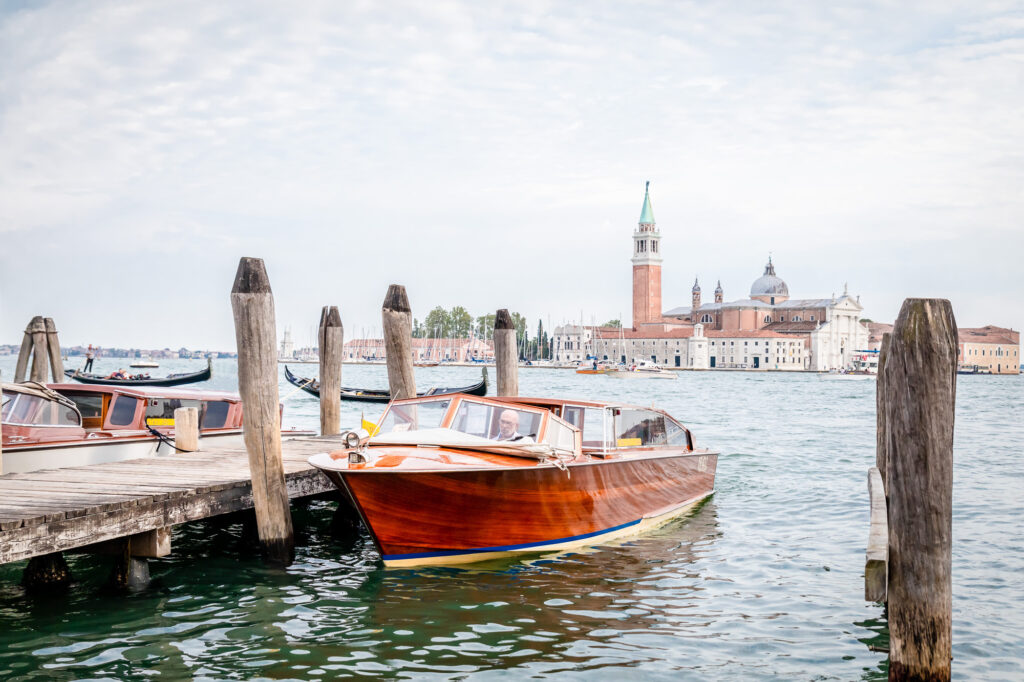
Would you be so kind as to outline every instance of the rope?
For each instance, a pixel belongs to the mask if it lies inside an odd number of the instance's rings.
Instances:
[[[300,385],[296,385],[296,387],[288,394],[284,396],[281,400],[286,400],[299,391],[304,389],[304,388],[317,379],[314,377],[308,379]]]
[[[157,437],[158,441],[168,446],[181,453],[193,453],[199,450],[185,450],[178,448],[170,438],[148,424],[146,424],[146,428],[155,436]]]

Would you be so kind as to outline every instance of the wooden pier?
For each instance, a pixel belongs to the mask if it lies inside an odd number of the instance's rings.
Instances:
[[[97,545],[108,541],[134,538],[132,556],[161,556],[169,552],[169,528],[174,525],[253,508],[253,495],[247,451],[243,448],[204,448],[200,452],[0,476],[0,564]],[[289,499],[295,499],[336,490],[323,473],[307,464],[308,456],[343,448],[339,435],[289,439],[282,443],[282,456]]]

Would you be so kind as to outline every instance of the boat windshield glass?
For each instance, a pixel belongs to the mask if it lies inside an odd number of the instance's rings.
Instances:
[[[621,447],[669,445],[682,445],[686,443],[685,430],[670,418],[661,413],[650,410],[634,409],[622,409],[617,411],[615,418],[616,446]]]
[[[600,448],[605,447],[605,435],[604,430],[605,424],[604,415],[605,409],[597,407],[585,407],[567,405],[564,410],[564,416],[565,420],[582,431],[582,448]]]
[[[426,401],[401,404],[392,404],[380,425],[379,433],[387,433],[439,428],[451,404],[450,398],[444,400]]]
[[[18,393],[3,393],[4,402],[0,419],[4,423],[14,425],[49,426],[80,426],[81,422],[78,412],[66,405],[37,396]]]
[[[467,434],[500,441],[522,441],[529,442],[536,440],[542,417],[541,413],[531,411],[464,400],[460,404],[451,426],[452,429]]]

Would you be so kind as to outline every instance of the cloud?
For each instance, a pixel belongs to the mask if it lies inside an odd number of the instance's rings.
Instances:
[[[113,287],[116,276],[169,280],[188,272],[193,308],[218,321],[238,256],[263,255],[280,277],[278,319],[302,329],[324,303],[340,303],[354,324],[374,325],[387,283],[404,280],[421,306],[462,304],[477,312],[513,304],[532,317],[577,318],[581,307],[604,319],[630,309],[629,238],[639,212],[643,180],[651,179],[665,249],[666,308],[686,299],[694,273],[722,279],[728,291],[743,291],[758,274],[769,249],[792,266],[794,294],[824,296],[848,279],[874,318],[892,318],[906,286],[943,281],[935,263],[953,261],[962,284],[949,290],[974,323],[1024,324],[1013,254],[1022,250],[1022,84],[1017,76],[1024,47],[1024,14],[1011,5],[853,3],[828,5],[673,3],[321,3],[81,2],[31,4],[0,14],[0,233],[12,247],[0,255],[4,334],[12,339],[35,310],[76,320],[82,335],[108,344],[231,345],[230,324],[182,325],[89,320],[55,292],[26,287],[39,245],[55,242],[132,260],[100,276]],[[987,320],[993,304],[975,307],[972,281],[998,280],[1007,319]],[[79,260],[56,272],[65,288],[89,271]],[[167,318],[180,318],[187,303],[170,301]]]

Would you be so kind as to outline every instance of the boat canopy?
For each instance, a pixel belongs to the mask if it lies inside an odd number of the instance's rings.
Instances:
[[[24,426],[72,426],[81,427],[82,417],[74,402],[37,382],[20,383],[2,383],[2,408],[0,408],[0,421],[6,424]]]

